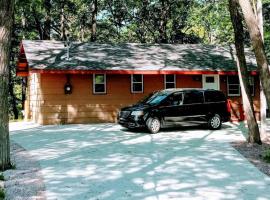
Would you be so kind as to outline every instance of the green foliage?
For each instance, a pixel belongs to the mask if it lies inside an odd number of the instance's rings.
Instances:
[[[187,32],[192,33],[196,35],[202,39],[204,43],[211,44],[231,44],[233,41],[233,30],[228,9],[228,0],[221,0],[214,3],[210,1],[198,1],[195,3],[193,5],[190,12],[190,16],[188,20]]]
[[[0,188],[0,200],[4,200],[5,199],[5,195],[4,190],[3,188]]]
[[[264,151],[262,156],[263,160],[264,160],[269,163],[270,163],[270,149],[269,149],[265,151]]]
[[[0,181],[4,181],[4,176],[1,172],[0,177]]]

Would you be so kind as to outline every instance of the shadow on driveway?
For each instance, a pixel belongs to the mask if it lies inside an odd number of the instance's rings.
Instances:
[[[236,126],[226,122],[221,130],[215,131],[193,127],[177,129],[166,129],[154,136],[144,131],[132,132],[113,124],[79,125],[49,126],[41,126],[26,128],[19,130],[18,125],[14,132],[11,124],[11,138],[26,149],[40,162],[47,192],[48,199],[91,199],[117,200],[126,199],[156,199],[208,199],[236,199],[240,200],[255,199],[262,200],[270,199],[270,179],[259,171],[229,145],[229,142],[244,140],[241,130]]]

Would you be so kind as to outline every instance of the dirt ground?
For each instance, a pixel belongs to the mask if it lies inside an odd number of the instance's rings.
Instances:
[[[247,143],[248,142],[233,142],[232,145],[235,149],[251,162],[253,164],[262,172],[270,177],[270,163],[265,162],[262,157],[263,153],[267,150],[270,149],[270,140],[265,140],[262,145],[258,145],[256,144],[252,145]]]

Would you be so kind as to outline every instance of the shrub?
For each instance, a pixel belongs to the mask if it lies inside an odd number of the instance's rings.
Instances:
[[[0,200],[4,200],[5,198],[5,194],[3,189],[1,187],[0,190]]]
[[[270,163],[270,149],[269,149],[265,151],[264,151],[262,156],[263,160],[264,160],[268,163]]]
[[[0,181],[4,181],[4,175],[2,174],[0,174]]]

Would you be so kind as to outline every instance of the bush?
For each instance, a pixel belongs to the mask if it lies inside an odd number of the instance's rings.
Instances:
[[[0,200],[4,200],[5,198],[5,194],[3,189],[1,187],[0,190]]]
[[[263,157],[262,155],[263,160],[267,162],[268,163],[270,163],[270,149],[267,150],[263,152]]]
[[[0,174],[0,181],[4,181],[4,175],[2,174]]]

